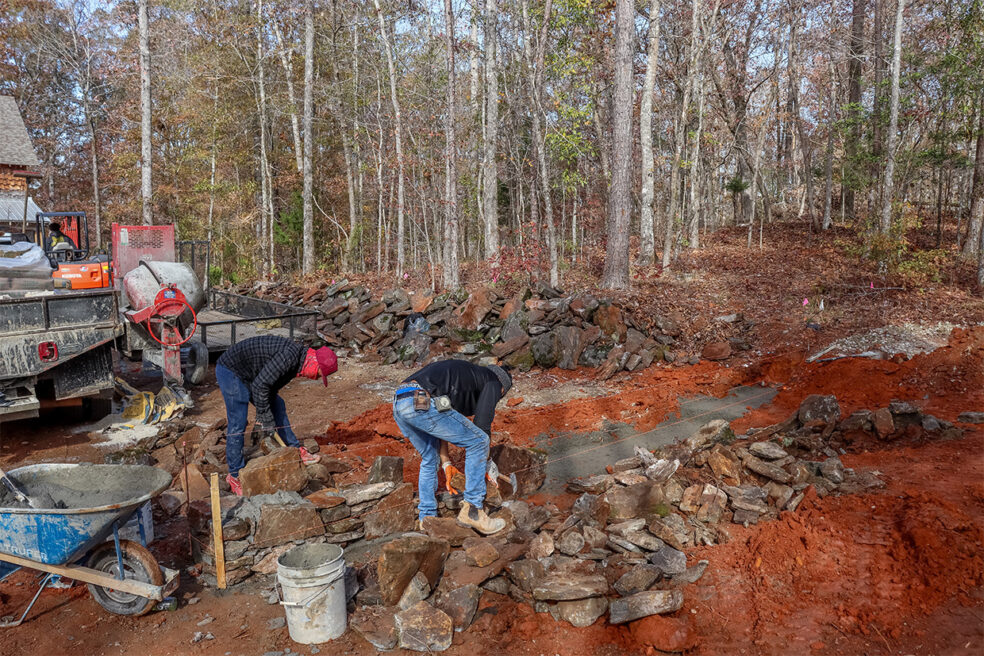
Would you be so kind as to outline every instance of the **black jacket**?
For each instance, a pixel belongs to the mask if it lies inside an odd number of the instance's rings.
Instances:
[[[217,360],[217,365],[221,365],[230,370],[250,388],[252,401],[256,408],[257,421],[269,427],[274,425],[271,403],[281,388],[287,385],[299,372],[305,360],[307,349],[294,341],[283,337],[268,335],[248,338],[235,344]]]
[[[502,385],[494,373],[487,368],[460,360],[446,360],[429,364],[403,381],[408,382],[414,381],[433,396],[448,395],[453,409],[466,416],[474,416],[473,423],[487,434],[491,436],[491,424],[494,417],[495,407],[502,396]]]

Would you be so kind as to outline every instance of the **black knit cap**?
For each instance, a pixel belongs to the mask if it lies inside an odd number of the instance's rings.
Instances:
[[[494,373],[499,380],[503,388],[503,396],[508,392],[512,385],[512,379],[509,373],[501,367],[496,365],[487,365],[487,368]]]

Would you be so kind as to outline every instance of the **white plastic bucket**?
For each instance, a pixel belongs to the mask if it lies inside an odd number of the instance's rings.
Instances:
[[[281,604],[284,608],[290,637],[293,641],[302,644],[318,644],[338,638],[345,632],[347,624],[347,613],[344,575],[345,565],[342,549],[335,544],[305,544],[293,548],[278,558],[278,583],[281,589]]]

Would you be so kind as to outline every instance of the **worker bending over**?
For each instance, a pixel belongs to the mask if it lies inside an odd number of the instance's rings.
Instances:
[[[315,380],[320,375],[327,387],[327,376],[337,371],[337,357],[329,347],[314,349],[305,347],[287,338],[269,335],[248,338],[235,344],[218,359],[216,367],[216,378],[224,399],[227,415],[226,442],[226,456],[229,472],[226,480],[235,494],[243,495],[238,473],[245,465],[243,453],[244,432],[248,421],[248,408],[251,401],[256,409],[256,427],[261,436],[271,435],[276,431],[287,446],[299,448],[301,460],[306,464],[319,462],[320,457],[309,453],[299,442],[289,423],[284,402],[277,392],[297,376]]]
[[[491,428],[496,405],[511,387],[512,378],[503,368],[493,365],[484,367],[457,359],[431,363],[407,378],[396,392],[393,407],[394,418],[402,433],[409,439],[421,456],[420,472],[418,477],[419,519],[437,515],[436,487],[442,444],[449,443],[465,449],[465,480],[464,502],[458,517],[458,523],[474,528],[484,534],[496,533],[504,528],[505,520],[489,518],[484,508]]]

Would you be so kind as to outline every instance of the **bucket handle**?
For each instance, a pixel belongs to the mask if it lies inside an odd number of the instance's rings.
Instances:
[[[310,605],[313,601],[324,594],[336,583],[344,577],[338,576],[323,587],[311,595],[301,602],[294,602],[284,601],[282,589],[279,579],[276,583],[276,589],[280,605],[286,608],[305,608]]]

